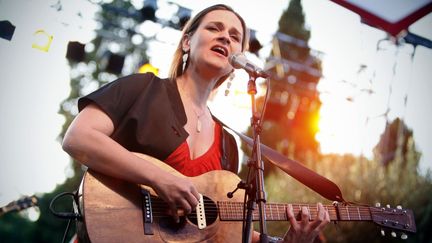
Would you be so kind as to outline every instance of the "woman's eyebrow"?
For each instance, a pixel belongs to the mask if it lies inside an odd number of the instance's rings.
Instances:
[[[225,25],[221,22],[217,21],[213,21],[208,23],[209,24],[213,24],[220,28],[223,27],[224,29]],[[235,32],[233,33],[241,36],[242,33],[236,28],[234,27],[232,27],[230,31],[231,31]]]

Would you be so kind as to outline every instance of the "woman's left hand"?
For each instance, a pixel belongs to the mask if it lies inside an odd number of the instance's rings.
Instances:
[[[301,220],[297,221],[293,211],[293,207],[290,203],[287,208],[287,213],[291,226],[287,233],[286,233],[284,237],[283,242],[287,243],[289,242],[304,243],[312,243],[319,234],[330,221],[330,218],[328,212],[321,203],[317,203],[317,209],[318,209],[316,218],[310,221],[310,213],[307,207],[301,207]]]

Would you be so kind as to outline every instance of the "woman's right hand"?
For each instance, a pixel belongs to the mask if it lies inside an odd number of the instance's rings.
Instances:
[[[153,183],[152,187],[156,192],[160,198],[164,200],[168,205],[169,209],[169,213],[173,216],[175,221],[178,223],[179,221],[178,209],[184,209],[185,214],[189,214],[198,204],[200,196],[193,183],[186,178],[179,177],[174,175],[167,172],[163,172],[167,175],[160,176],[157,181]]]
[[[108,115],[95,104],[89,104],[76,117],[68,129],[63,142],[63,149],[76,159],[88,167],[107,175],[117,178],[123,179],[134,183],[148,185],[152,187],[161,198],[168,203],[171,213],[177,221],[179,220],[177,209],[182,209],[189,214],[198,203],[199,195],[194,185],[186,178],[176,176],[165,171],[144,158],[140,158],[130,152],[116,142],[110,137],[114,130],[114,124]]]

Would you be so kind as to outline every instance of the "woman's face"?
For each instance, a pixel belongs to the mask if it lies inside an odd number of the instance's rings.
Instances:
[[[232,70],[232,66],[229,63],[228,59],[231,54],[241,52],[242,49],[243,29],[241,22],[234,13],[224,10],[214,10],[216,11],[209,12],[202,20],[195,33],[187,38],[183,43],[183,50],[189,50],[189,62],[188,67],[197,72],[200,72],[204,75],[213,75],[219,77],[227,74]]]

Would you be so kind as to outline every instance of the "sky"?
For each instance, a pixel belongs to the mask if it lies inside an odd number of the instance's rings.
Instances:
[[[307,26],[311,31],[310,47],[321,56],[323,64],[323,76],[318,87],[322,101],[320,131],[317,137],[323,153],[350,153],[358,155],[372,156],[372,148],[378,141],[387,120],[402,117],[413,131],[417,148],[422,152],[421,167],[423,172],[432,167],[431,128],[432,118],[429,114],[432,98],[427,92],[432,90],[432,85],[428,77],[432,77],[432,50],[419,46],[415,51],[411,45],[398,46],[387,40],[384,32],[361,23],[358,15],[330,1],[314,0],[304,0],[303,5]],[[58,138],[64,119],[58,112],[60,103],[69,95],[70,70],[65,55],[68,41],[90,42],[94,34],[93,13],[99,8],[96,4],[83,0],[70,4],[70,1],[45,0],[25,1],[0,0],[0,20],[10,20],[16,27],[12,40],[0,39],[0,147],[0,206],[21,196],[51,191],[71,173],[69,166],[70,158],[62,149]],[[276,0],[266,1],[250,0],[228,1],[179,1],[178,4],[197,11],[213,3],[225,3],[230,5],[244,17],[250,28],[254,29],[264,45],[259,57],[248,55],[256,64],[261,65],[269,50],[271,37],[276,31],[279,18],[288,5],[288,1]],[[242,130],[249,124],[250,112],[246,90],[247,76],[239,69],[230,94],[227,98],[220,94],[209,105],[214,113],[238,130]],[[166,75],[168,62],[174,48],[173,32],[154,27],[159,41],[150,42],[148,53],[153,65],[160,67],[160,76]],[[410,27],[410,31],[432,40],[432,15],[429,14]],[[51,35],[52,37],[48,52],[32,47],[47,45]],[[151,23],[146,23],[146,28],[151,29]]]

